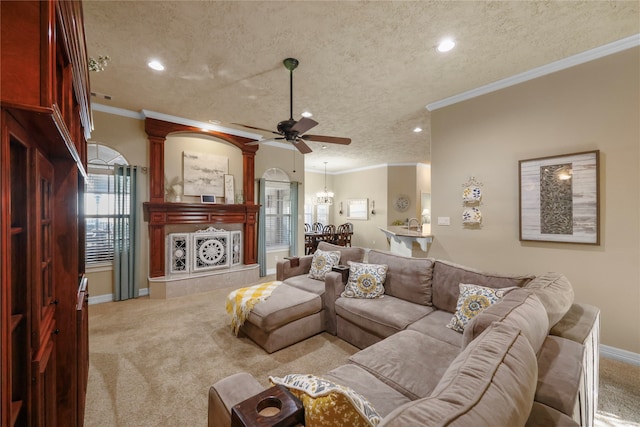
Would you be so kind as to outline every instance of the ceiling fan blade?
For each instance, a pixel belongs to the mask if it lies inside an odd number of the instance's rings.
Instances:
[[[350,138],[337,137],[318,135],[304,135],[300,138],[311,141],[331,143],[337,144],[348,145],[352,142]]]
[[[312,151],[310,147],[302,140],[302,139],[298,138],[294,141],[292,141],[292,144],[303,154],[311,153]]]
[[[242,126],[250,129],[259,130],[276,134],[280,135],[279,134],[279,133],[275,131],[258,127],[248,125],[239,123],[232,123],[230,124]]]
[[[274,137],[276,138],[271,138],[267,139],[257,140],[246,143],[244,144],[249,146],[253,145],[257,145],[261,143],[272,142],[276,142],[280,140],[284,140],[286,138],[282,137]]]
[[[297,134],[302,134],[319,124],[317,122],[311,119],[304,117],[302,117],[295,125],[291,127],[290,131],[295,132],[299,133]]]

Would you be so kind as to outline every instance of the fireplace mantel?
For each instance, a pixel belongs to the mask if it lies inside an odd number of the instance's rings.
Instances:
[[[148,221],[150,250],[149,259],[149,274],[151,278],[165,276],[165,226],[176,224],[243,224],[244,243],[243,264],[256,264],[257,257],[256,225],[259,207],[254,202],[254,160],[258,146],[245,144],[254,140],[234,135],[205,130],[190,126],[149,118],[145,119],[145,129],[150,143],[149,152],[150,159],[149,170],[150,201],[143,203],[145,221]],[[217,137],[236,146],[243,152],[243,188],[246,204],[216,204],[174,203],[164,202],[164,145],[169,134],[178,132],[190,132]]]

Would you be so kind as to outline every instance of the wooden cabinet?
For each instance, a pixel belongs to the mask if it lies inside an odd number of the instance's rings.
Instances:
[[[0,145],[0,187],[2,202],[0,221],[0,327],[1,331],[0,426],[82,426],[88,369],[87,281],[84,277],[84,219],[82,215],[86,159],[86,140],[91,129],[88,94],[88,70],[82,18],[82,4],[77,1],[0,1],[0,72],[1,76]]]

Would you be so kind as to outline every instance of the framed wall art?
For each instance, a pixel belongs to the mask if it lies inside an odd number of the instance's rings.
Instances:
[[[364,198],[362,199],[349,199],[347,202],[347,212],[346,219],[363,220],[368,220],[368,198]]]
[[[541,241],[575,243],[600,245],[599,210],[599,150],[525,160],[519,161],[519,169],[520,241]]]

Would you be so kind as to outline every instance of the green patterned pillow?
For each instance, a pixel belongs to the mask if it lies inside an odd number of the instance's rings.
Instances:
[[[373,264],[361,263],[349,261],[348,263],[350,268],[348,281],[341,296],[351,298],[377,298],[384,295],[384,283],[389,265],[379,264]]]
[[[515,288],[501,288],[497,289],[470,284],[465,284],[459,283],[460,293],[457,303],[456,311],[450,322],[446,326],[458,332],[463,332],[467,324],[477,315],[485,309],[490,306],[501,300],[504,295],[510,290]]]
[[[326,274],[332,270],[332,267],[339,264],[340,257],[341,253],[338,251],[328,251],[316,250],[313,256],[311,265],[308,277],[320,280],[324,280]]]
[[[350,388],[313,375],[303,374],[289,374],[282,378],[274,377],[269,377],[272,384],[284,386],[303,403],[305,411],[305,427],[336,426],[341,425],[353,427],[374,427],[380,423],[381,418],[367,399]]]

